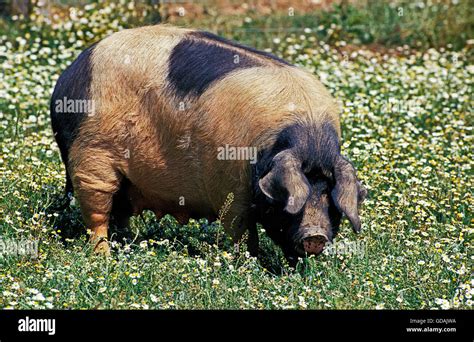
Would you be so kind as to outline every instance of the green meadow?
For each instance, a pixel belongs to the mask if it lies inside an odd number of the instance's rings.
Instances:
[[[214,8],[200,18],[187,19],[187,15],[161,19],[185,26],[203,28],[273,53],[314,73],[340,102],[343,137],[343,153],[353,161],[370,195],[361,209],[362,233],[356,236],[345,219],[333,247],[318,256],[300,260],[295,269],[289,267],[282,254],[260,227],[261,252],[257,260],[246,253],[245,240],[236,248],[225,235],[219,221],[193,220],[182,226],[170,215],[159,221],[149,212],[133,218],[128,236],[112,235],[112,256],[108,258],[92,253],[77,202],[61,212],[53,210],[63,195],[65,172],[50,126],[49,99],[59,74],[90,44],[116,31],[157,21],[156,7],[120,1],[61,6],[56,11],[35,5],[31,17],[3,16],[0,21],[0,308],[9,309],[427,309],[472,309],[474,289],[473,268],[473,163],[474,41],[472,11],[467,1],[373,2],[333,7],[289,15],[286,11],[263,15],[249,8],[244,14],[221,15]],[[34,257],[17,246],[26,241],[38,248]]]

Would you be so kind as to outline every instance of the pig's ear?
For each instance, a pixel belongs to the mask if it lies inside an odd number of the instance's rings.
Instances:
[[[258,184],[262,192],[270,199],[278,202],[285,203],[285,211],[291,214],[297,214],[304,206],[310,194],[310,186],[305,176],[301,170],[301,163],[290,151],[286,150],[277,154],[273,159],[273,165],[269,173],[259,180]]]
[[[345,214],[348,218],[352,225],[354,232],[359,233],[361,228],[361,224],[358,211],[359,204],[364,200],[367,195],[367,191],[356,178],[356,170],[350,162],[341,156],[336,161],[334,167],[335,186],[331,193],[333,199],[340,212]]]

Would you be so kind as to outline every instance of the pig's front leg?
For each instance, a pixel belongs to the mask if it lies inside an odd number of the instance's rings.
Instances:
[[[248,252],[249,252],[251,256],[257,257],[258,256],[259,248],[259,239],[256,224],[249,227],[248,232],[249,230],[248,243]]]

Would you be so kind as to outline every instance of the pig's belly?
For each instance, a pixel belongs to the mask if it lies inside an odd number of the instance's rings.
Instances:
[[[180,224],[186,224],[190,218],[206,218],[210,221],[213,221],[217,219],[217,215],[208,207],[194,203],[190,204],[188,199],[184,195],[180,204],[180,196],[175,196],[177,200],[168,200],[163,198],[166,196],[160,196],[158,192],[149,191],[153,189],[144,189],[131,183],[126,187],[127,197],[130,201],[134,215],[138,215],[145,210],[150,210],[155,213],[158,219],[162,218],[164,215],[169,214],[175,217]]]

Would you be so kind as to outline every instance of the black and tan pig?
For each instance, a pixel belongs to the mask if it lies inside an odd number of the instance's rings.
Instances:
[[[337,232],[343,213],[347,216],[356,232],[361,229],[358,207],[367,193],[357,179],[353,165],[340,154],[340,126],[337,105],[324,86],[310,73],[270,54],[246,47],[205,32],[159,25],[121,31],[106,38],[84,51],[61,75],[54,90],[51,103],[52,126],[67,172],[67,192],[74,191],[96,250],[108,253],[108,230],[111,223],[126,227],[130,216],[149,209],[159,217],[170,213],[183,223],[191,217],[204,217],[215,220],[229,193],[234,193],[234,200],[223,221],[226,232],[237,242],[248,229],[250,250],[254,255],[258,249],[257,223],[261,223],[270,237],[281,247],[288,258],[320,253]]]

